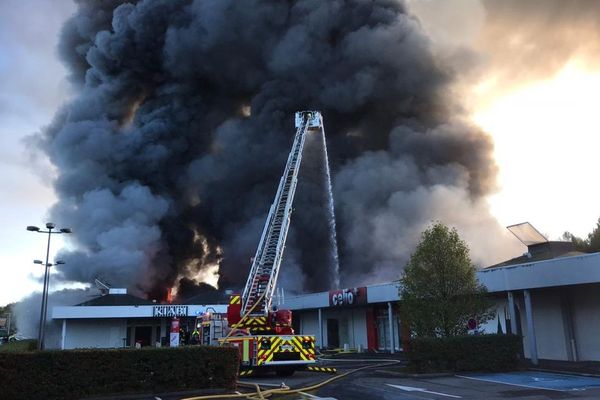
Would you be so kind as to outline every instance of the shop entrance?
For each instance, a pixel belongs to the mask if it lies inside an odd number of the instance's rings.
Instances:
[[[328,347],[333,348],[339,348],[339,323],[337,319],[327,319],[327,341]]]
[[[135,326],[134,344],[139,342],[142,347],[146,346],[150,346],[152,343],[152,326]]]
[[[382,351],[390,351],[393,343],[395,350],[401,350],[401,343],[399,334],[401,330],[400,327],[400,320],[396,314],[392,314],[392,326],[393,332],[390,332],[390,327],[387,307],[382,307],[377,310],[376,320],[378,349]],[[393,340],[391,339],[393,334]]]
[[[378,346],[378,350],[388,350],[392,347],[390,345],[389,328],[389,324],[387,316],[378,316],[377,319]]]

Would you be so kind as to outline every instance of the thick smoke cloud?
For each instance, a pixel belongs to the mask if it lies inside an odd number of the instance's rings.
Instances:
[[[185,293],[191,294],[190,282],[198,281],[209,267],[219,266],[219,288],[238,288],[242,286],[291,144],[295,110],[320,109],[324,115],[333,174],[340,252],[341,284],[348,286],[397,277],[422,228],[435,219],[449,220],[473,238],[489,227],[497,229],[481,198],[494,188],[495,174],[490,138],[465,121],[450,89],[454,74],[435,57],[419,23],[398,0],[360,1],[356,0],[242,1],[155,0],[124,3],[120,1],[84,2],[63,29],[60,52],[79,95],[59,111],[51,126],[37,140],[59,171],[55,185],[60,201],[51,212],[56,221],[74,228],[76,249],[62,255],[69,267],[61,272],[64,281],[88,281],[99,274],[115,285],[125,285],[155,299],[184,277]],[[334,282],[326,236],[327,221],[317,221],[324,213],[306,181],[298,196],[282,272],[282,283],[297,290],[328,290]]]

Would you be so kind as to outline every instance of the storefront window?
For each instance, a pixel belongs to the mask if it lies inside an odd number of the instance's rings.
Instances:
[[[391,348],[391,341],[389,324],[388,311],[387,306],[378,308],[376,320],[377,328],[378,350],[383,351],[389,351]],[[401,350],[401,342],[399,333],[401,332],[400,327],[400,321],[397,315],[394,313],[392,320],[393,328],[394,346],[395,350]]]

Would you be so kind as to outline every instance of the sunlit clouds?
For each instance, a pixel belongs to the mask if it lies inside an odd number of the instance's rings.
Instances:
[[[595,156],[599,145],[597,111],[600,95],[600,25],[597,16],[600,11],[600,2],[589,0],[574,0],[567,2],[559,0],[458,0],[450,2],[439,0],[408,0],[408,4],[430,36],[433,51],[441,56],[458,79],[457,92],[470,112],[472,119],[491,135],[495,148],[494,155],[499,169],[498,182],[499,191],[488,198],[493,214],[503,226],[529,220],[553,240],[567,230],[584,237],[593,228],[600,214],[598,203],[600,195],[594,180]]]
[[[474,120],[494,138],[496,159],[500,167],[499,176],[500,192],[490,198],[491,209],[501,223],[506,224],[528,220],[533,222],[553,238],[557,238],[565,229],[583,236],[592,229],[599,214],[600,189],[592,177],[596,169],[598,148],[600,144],[598,112],[600,101],[600,71],[587,71],[580,63],[570,62],[553,78],[530,83],[491,101],[489,106],[476,110]]]

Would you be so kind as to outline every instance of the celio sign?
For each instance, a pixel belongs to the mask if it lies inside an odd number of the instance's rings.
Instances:
[[[169,317],[188,316],[188,306],[174,305],[158,305],[153,307],[153,317]]]
[[[360,287],[356,288],[351,288],[332,291],[329,292],[329,302],[330,306],[347,306],[367,303],[367,294],[366,287]]]

